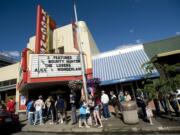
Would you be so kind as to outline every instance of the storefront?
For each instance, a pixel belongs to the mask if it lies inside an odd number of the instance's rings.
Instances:
[[[128,91],[133,99],[135,99],[136,94],[136,89],[142,87],[142,82],[145,78],[147,74],[146,70],[144,69],[143,69],[142,65],[150,60],[144,50],[143,45],[139,44],[141,45],[136,45],[125,48],[122,48],[111,51],[105,52],[93,57],[93,77],[96,78],[100,78],[101,84],[101,89],[104,89],[108,94],[111,90],[113,91],[118,95],[120,91],[124,91],[122,92]],[[152,78],[156,78],[159,77],[159,73],[155,69],[148,77]]]
[[[1,67],[0,70],[0,100],[4,100],[2,101],[7,102],[9,98],[11,98],[15,99],[16,91],[16,85],[17,81],[18,69],[19,63],[15,63],[17,64],[10,64],[7,66]]]

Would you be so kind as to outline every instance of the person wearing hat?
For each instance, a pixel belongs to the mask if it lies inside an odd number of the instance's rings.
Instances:
[[[40,125],[44,125],[43,124],[42,111],[45,106],[43,99],[42,101],[42,96],[40,95],[38,100],[36,100],[34,104],[35,110],[35,119],[34,124],[35,126],[38,120],[38,117],[40,121]]]

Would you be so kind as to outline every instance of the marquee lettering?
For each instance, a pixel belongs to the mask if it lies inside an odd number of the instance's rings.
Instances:
[[[51,34],[53,33],[49,32],[54,30],[56,26],[55,22],[51,19],[45,10],[39,5],[38,6],[37,10],[37,14],[36,31],[36,38],[35,49],[35,53],[40,54],[48,53],[52,48],[52,42],[51,40],[53,35]],[[49,28],[50,30],[47,29]]]
[[[81,64],[78,55],[61,55],[43,54],[39,55],[35,54],[31,54],[32,58],[32,70],[31,77],[45,77],[62,76],[72,76],[81,75]]]

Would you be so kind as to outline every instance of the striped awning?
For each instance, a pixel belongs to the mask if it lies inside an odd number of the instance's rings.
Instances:
[[[149,59],[145,52],[143,48],[139,47],[137,48],[139,49],[132,49],[132,50],[129,48],[127,49],[131,51],[125,51],[123,52],[120,50],[113,51],[108,53],[108,55],[104,55],[102,58],[102,54],[93,58],[93,77],[95,78],[99,78],[101,81],[101,85],[105,85],[123,82],[126,82],[136,80],[140,80],[144,78],[147,74],[147,72],[142,68],[142,64],[143,64],[149,61]],[[154,70],[150,76],[151,77],[158,77],[159,75],[160,74],[156,71],[158,70]]]

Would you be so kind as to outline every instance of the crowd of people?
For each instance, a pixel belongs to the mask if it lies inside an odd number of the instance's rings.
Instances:
[[[71,124],[73,125],[79,123],[79,128],[83,127],[83,124],[87,129],[91,126],[95,126],[101,128],[104,126],[102,120],[107,120],[113,115],[118,118],[123,110],[123,104],[132,100],[129,91],[122,92],[121,90],[118,95],[115,95],[114,91],[110,91],[109,96],[103,89],[100,94],[102,95],[98,95],[92,96],[90,93],[87,101],[84,96],[81,96],[80,102],[77,101],[76,93],[72,91],[70,95],[70,100],[68,104],[66,100],[62,95],[58,95],[55,97],[50,96],[46,99],[42,99],[44,98],[40,95],[37,100],[31,99],[26,103],[27,114],[28,118],[28,123],[31,125],[44,125],[48,120],[49,124],[59,124],[68,123],[69,121],[67,113],[67,107],[70,103],[71,109]],[[179,116],[179,111],[178,102],[180,100],[176,100],[174,94],[169,95],[166,99],[159,94],[157,98],[154,99],[154,103],[157,115],[161,114],[160,113],[160,104],[164,110],[165,114],[169,112],[168,108],[167,103],[174,109],[176,116]],[[141,109],[142,113],[142,118],[148,120],[152,126],[153,125],[152,118],[154,114],[153,114],[151,106],[149,106],[143,93],[137,94],[136,97],[137,106]],[[15,109],[16,105],[15,101],[11,97],[6,103],[1,100],[0,103],[0,109],[5,109],[11,113],[15,113]],[[109,112],[109,105],[113,107],[114,111]],[[80,106],[76,109],[78,103]]]
[[[71,115],[71,124],[73,125],[79,123],[80,129],[84,125],[87,129],[91,126],[95,126],[101,128],[104,126],[102,120],[107,120],[114,114],[115,117],[120,117],[119,112],[123,112],[123,106],[124,102],[128,102],[132,100],[132,98],[127,90],[123,93],[121,90],[118,95],[115,95],[113,91],[110,91],[109,96],[103,89],[100,96],[99,94],[94,96],[90,94],[87,100],[84,96],[81,96],[80,102],[77,101],[76,93],[72,91],[70,95]],[[31,99],[26,103],[26,107],[28,119],[28,123],[31,125],[38,125],[36,124],[44,125],[45,122],[50,121],[49,124],[59,124],[68,123],[69,121],[67,113],[67,108],[68,104],[66,100],[62,95],[58,95],[55,97],[49,96],[45,101],[41,95],[35,100]],[[151,125],[153,123],[151,119],[153,116],[152,109],[145,100],[143,93],[137,94],[136,99],[138,107],[142,108],[141,109],[143,118],[148,119]],[[154,98],[154,103],[156,110],[157,116],[160,112],[160,103],[164,110],[165,114],[169,112],[168,109],[167,102],[165,102],[165,98],[163,98],[159,94],[158,99]],[[0,101],[0,109],[5,109],[11,113],[15,113],[15,108],[16,104],[14,100],[10,98],[7,103]],[[179,100],[177,101],[174,95],[170,94],[167,100],[174,110],[176,116],[179,116],[179,109],[177,104]],[[114,109],[113,113],[109,111],[109,105],[111,105]],[[76,109],[78,103],[80,107]]]
[[[137,93],[137,95],[136,99],[138,107],[140,107],[142,111],[142,117],[145,121],[147,118],[150,122],[150,124],[153,124],[151,118],[153,115],[160,116],[163,114],[173,116],[175,112],[175,116],[178,117],[180,116],[180,108],[179,103],[180,105],[180,100],[177,99],[176,94],[177,93],[171,93],[171,91],[168,95],[164,96],[162,92],[158,92],[156,95],[156,97],[152,100],[154,104],[155,110],[154,114],[152,113],[152,109],[150,105],[149,104],[148,98],[141,92],[139,93]],[[165,111],[162,111],[163,110]]]
[[[93,96],[90,94],[87,100],[82,95],[79,104],[80,105],[79,110],[79,115],[77,115],[77,100],[76,93],[72,91],[70,95],[71,115],[71,123],[72,125],[78,123],[80,128],[81,128],[84,124],[87,129],[91,126],[95,126],[101,128],[103,127],[102,119],[104,120],[108,120],[108,118],[112,115],[109,110],[109,104],[110,104],[114,107],[115,113],[115,117],[118,117],[119,113],[119,109],[122,103],[130,101],[132,99],[129,93],[125,91],[125,96],[122,92],[117,97],[112,90],[110,93],[110,97],[106,94],[104,90],[102,90],[100,95]],[[59,95],[55,98],[54,99],[51,95],[45,100],[43,100],[43,96],[42,98],[41,94],[37,100],[30,99],[26,104],[28,117],[28,121],[30,125],[36,125],[38,124],[43,125],[45,122],[50,120],[50,124],[59,124],[68,123],[67,110],[67,103],[66,99]],[[121,108],[120,111],[122,111]]]
[[[50,124],[61,123],[63,123],[65,118],[65,122],[67,123],[66,103],[65,98],[64,100],[61,96],[57,96],[55,101],[52,96],[49,96],[45,101],[44,103],[43,99],[44,98],[40,95],[38,99],[34,101],[34,99],[30,99],[26,104],[27,108],[28,121],[30,125],[36,125],[38,124],[43,125],[45,121],[50,119],[51,120]]]
[[[46,99],[42,99],[44,98],[40,95],[37,100],[31,99],[26,103],[26,110],[28,118],[28,123],[31,125],[44,125],[48,120],[49,124],[59,124],[68,123],[69,121],[67,113],[67,107],[69,103],[71,107],[71,124],[73,125],[79,123],[80,129],[84,125],[87,129],[91,126],[95,126],[101,128],[104,126],[102,120],[107,120],[113,115],[116,117],[120,117],[120,114],[123,110],[123,104],[132,100],[129,91],[122,92],[121,90],[118,95],[115,95],[113,91],[110,91],[109,96],[103,89],[100,95],[93,95],[89,94],[88,100],[82,95],[79,103],[77,99],[76,93],[72,91],[70,95],[70,100],[68,104],[66,100],[62,95],[58,95],[55,97],[50,96]],[[152,118],[153,116],[152,109],[145,100],[143,93],[139,94],[137,93],[136,99],[138,107],[140,107],[142,112],[143,118],[147,119],[153,125]],[[158,99],[154,99],[154,104],[156,109],[156,113],[159,114],[160,112],[160,103],[163,108],[165,113],[168,113],[168,108],[164,97],[163,99],[159,94]],[[5,109],[11,113],[15,113],[15,107],[16,105],[14,99],[10,98],[7,103],[0,101],[0,109]],[[169,105],[171,105],[175,112],[176,116],[179,116],[179,110],[177,102],[179,102],[175,99],[174,95],[170,95],[168,99]],[[111,105],[114,109],[113,113],[109,111],[109,105]],[[79,104],[79,108],[77,110],[77,104]]]

